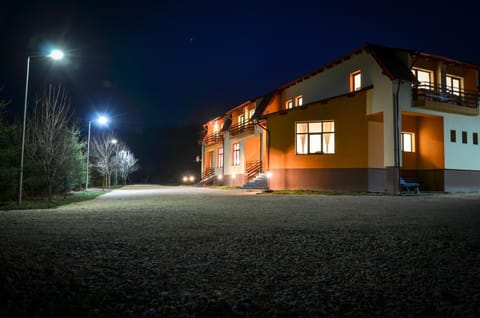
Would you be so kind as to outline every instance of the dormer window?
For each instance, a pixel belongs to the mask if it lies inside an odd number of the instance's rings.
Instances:
[[[361,72],[359,69],[358,71],[352,72],[350,75],[350,92],[352,92],[360,90],[361,88],[362,83],[361,82],[362,79]]]
[[[304,96],[300,95],[296,97],[295,100],[295,106],[298,107],[303,105],[303,97]]]
[[[290,99],[286,101],[285,106],[286,109],[292,109],[293,107],[293,103],[292,99]]]

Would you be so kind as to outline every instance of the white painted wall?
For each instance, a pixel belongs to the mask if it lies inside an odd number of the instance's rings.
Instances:
[[[476,132],[480,134],[480,116],[466,116],[450,114],[445,114],[444,119],[444,129],[445,161],[445,168],[448,169],[476,170],[480,170],[480,145],[474,145],[473,142],[472,133]],[[452,143],[450,140],[450,130],[456,130],[456,142]],[[462,141],[462,131],[467,131],[468,143],[463,145]]]

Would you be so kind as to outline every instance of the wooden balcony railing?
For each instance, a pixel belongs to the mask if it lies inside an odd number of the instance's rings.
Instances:
[[[229,128],[229,132],[231,136],[233,136],[243,133],[251,132],[252,134],[254,131],[255,124],[252,122],[247,122],[249,123],[244,123],[233,125]]]
[[[480,95],[478,91],[466,90],[459,90],[446,89],[440,85],[432,84],[426,84],[422,83],[421,85],[417,85],[413,86],[413,100],[416,101],[420,100],[427,101],[441,102],[464,107],[477,109],[479,106],[479,97]]]
[[[204,137],[203,142],[206,144],[211,144],[216,143],[222,140],[222,135],[219,133],[213,133],[215,134],[211,134]]]

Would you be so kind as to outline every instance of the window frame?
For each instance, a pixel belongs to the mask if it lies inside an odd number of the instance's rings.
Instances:
[[[299,95],[295,97],[295,107],[299,107],[303,105],[303,95]]]
[[[359,91],[362,89],[362,74],[361,70],[358,70],[351,73],[350,74],[350,92],[354,92]],[[357,78],[358,76],[359,84],[357,88],[356,82],[357,84]]]
[[[232,165],[235,166],[239,166],[241,162],[240,157],[240,143],[238,142],[233,144],[232,145]]]
[[[335,154],[335,137],[336,133],[335,126],[335,120],[317,120],[313,121],[301,121],[295,122],[295,154],[300,156],[307,155],[331,155]],[[316,137],[319,136],[320,146],[320,151],[312,152],[312,137]],[[333,151],[326,152],[325,150],[328,150],[328,145],[325,144],[325,139],[326,135],[330,135],[329,139],[333,137]],[[299,147],[298,142],[300,136],[305,136],[303,144],[306,144],[306,152],[298,152]],[[310,124],[321,124],[321,131],[310,132]],[[298,132],[299,124],[306,124],[307,131],[303,132]],[[325,124],[332,123],[333,125],[331,130],[325,132]]]
[[[401,142],[402,148],[402,152],[410,153],[414,153],[416,151],[415,146],[415,133],[406,131],[401,133],[401,138],[402,136]],[[406,149],[405,144],[405,137],[406,137],[409,136],[410,138],[410,146],[408,150]]]
[[[224,166],[224,148],[222,147],[217,149],[217,167],[219,168],[223,168]]]
[[[412,73],[414,74],[415,78],[419,84],[418,83],[418,88],[424,89],[431,90],[433,85],[433,71],[426,69],[418,68],[414,67],[413,69],[412,67]],[[425,82],[420,82],[418,78],[418,72],[427,73],[429,78],[428,83],[426,84],[422,84]]]
[[[478,132],[473,132],[472,135],[472,142],[474,145],[478,145]]]
[[[446,81],[445,85],[447,92],[457,96],[459,96],[461,95],[462,87],[462,77],[447,74],[445,79]],[[454,79],[456,81],[458,81],[458,88],[454,88],[453,83]]]
[[[450,132],[450,142],[455,143],[456,143],[456,130],[451,129]]]
[[[462,144],[468,144],[468,135],[467,131],[462,131]]]
[[[292,99],[288,99],[287,101],[286,99],[285,105],[285,109],[292,109],[294,106],[293,101]]]

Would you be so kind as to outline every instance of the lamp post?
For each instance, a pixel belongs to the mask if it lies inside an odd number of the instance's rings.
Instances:
[[[54,60],[60,60],[64,57],[64,53],[61,50],[53,49],[48,56],[43,55],[39,55],[27,56],[26,83],[25,81],[25,85],[24,108],[22,132],[21,154],[20,165],[19,183],[18,196],[18,205],[20,206],[22,202],[23,182],[24,155],[25,151],[25,141],[26,123],[26,119],[28,99],[29,75],[30,62],[31,58],[40,57],[48,57]]]
[[[90,120],[88,123],[88,130],[87,149],[86,168],[86,180],[85,191],[89,190],[88,189],[89,175],[89,163],[90,145],[91,125],[92,121],[96,121],[99,125],[106,125],[109,121],[109,119],[105,116],[100,116],[95,120]]]

